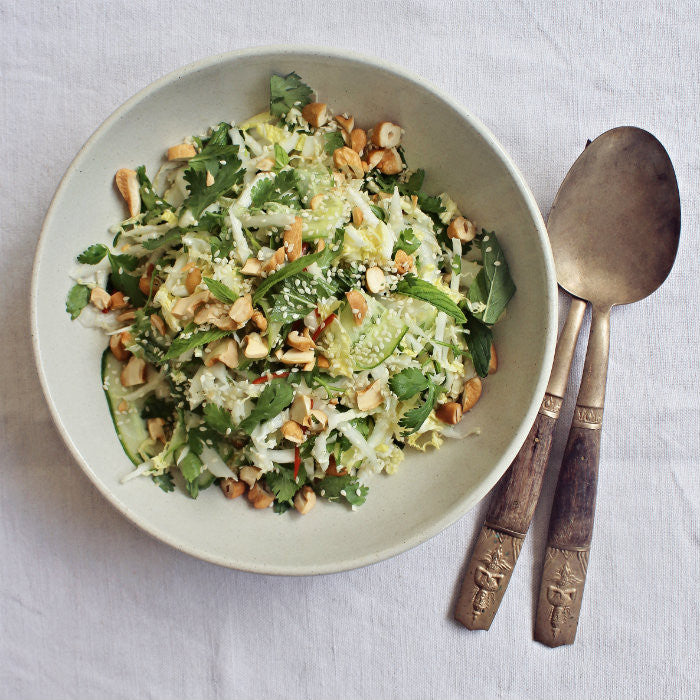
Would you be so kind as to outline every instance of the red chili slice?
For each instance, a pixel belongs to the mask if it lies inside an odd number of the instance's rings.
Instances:
[[[290,372],[286,372],[281,372],[270,376],[264,375],[254,380],[253,380],[252,384],[261,384],[266,382],[272,379],[289,377]]]
[[[331,313],[319,326],[313,334],[311,339],[315,342],[321,334],[326,328],[336,317],[335,313]]]
[[[295,480],[298,476],[299,470],[301,464],[300,451],[299,446],[297,445],[295,446],[294,465],[294,469],[293,474]]]

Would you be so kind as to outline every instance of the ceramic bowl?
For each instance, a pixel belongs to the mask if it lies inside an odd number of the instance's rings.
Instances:
[[[110,503],[149,534],[193,556],[228,567],[261,573],[298,575],[335,572],[374,563],[413,547],[449,526],[483,498],[507,468],[525,438],[542,399],[552,361],[556,330],[556,289],[554,267],[543,220],[523,177],[493,135],[467,110],[420,79],[381,61],[326,49],[271,47],[236,52],[202,60],[156,81],[118,108],[87,141],[61,181],[45,220],[35,260],[32,294],[32,332],[39,377],[59,432],[84,471]],[[106,342],[101,334],[70,321],[63,306],[75,255],[94,241],[109,242],[108,227],[123,218],[123,205],[112,184],[116,169],[145,164],[149,173],[157,170],[166,147],[223,120],[238,121],[268,108],[270,74],[296,71],[336,113],[351,112],[366,127],[386,118],[403,126],[409,166],[425,168],[427,191],[449,191],[465,214],[500,237],[517,289],[506,318],[495,330],[500,370],[488,378],[480,404],[463,419],[481,433],[461,441],[448,441],[439,452],[410,452],[397,474],[373,478],[367,503],[354,512],[336,504],[321,503],[307,516],[254,511],[244,499],[228,500],[214,487],[193,500],[178,490],[166,495],[148,479],[119,482],[132,468],[115,435],[100,382],[100,357]]]

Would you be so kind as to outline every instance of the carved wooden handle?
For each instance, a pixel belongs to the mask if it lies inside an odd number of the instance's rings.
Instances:
[[[562,399],[546,394],[539,412],[526,440],[515,459],[498,484],[467,569],[455,611],[455,619],[470,629],[488,630],[497,611],[511,576],[536,506],[551,447],[553,430],[562,404]]]
[[[551,647],[573,643],[576,633],[586,575],[594,518],[602,415],[603,409],[577,406],[562,463],[554,498],[546,553],[540,589],[535,627],[535,640]]]

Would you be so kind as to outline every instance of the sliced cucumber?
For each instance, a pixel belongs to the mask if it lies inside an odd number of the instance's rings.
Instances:
[[[297,178],[297,188],[304,202],[307,203],[317,194],[329,191],[333,186],[333,180],[329,169],[321,165],[298,166],[295,171]]]
[[[385,314],[375,317],[368,329],[366,334],[354,344],[351,351],[354,370],[366,370],[374,368],[391,356],[398,346],[407,330],[407,326],[395,312],[385,309]]]
[[[126,454],[135,465],[139,465],[144,461],[139,454],[139,447],[149,439],[146,423],[141,416],[144,399],[135,400],[128,402],[128,408],[124,413],[119,410],[120,405],[131,389],[124,387],[121,383],[121,372],[124,364],[116,359],[108,348],[103,354],[101,366],[102,382],[111,416],[115,427],[116,432]]]
[[[328,193],[324,197],[320,205],[316,210],[307,209],[301,210],[302,224],[302,236],[304,241],[309,241],[321,238],[325,239],[333,236],[336,230],[344,224],[348,214],[345,202],[333,193]]]

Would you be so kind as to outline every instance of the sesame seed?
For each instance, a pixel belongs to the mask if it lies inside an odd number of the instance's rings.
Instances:
[[[495,260],[497,261],[493,261],[495,262],[493,263],[495,267],[502,265],[500,264],[502,263],[498,260]]]

